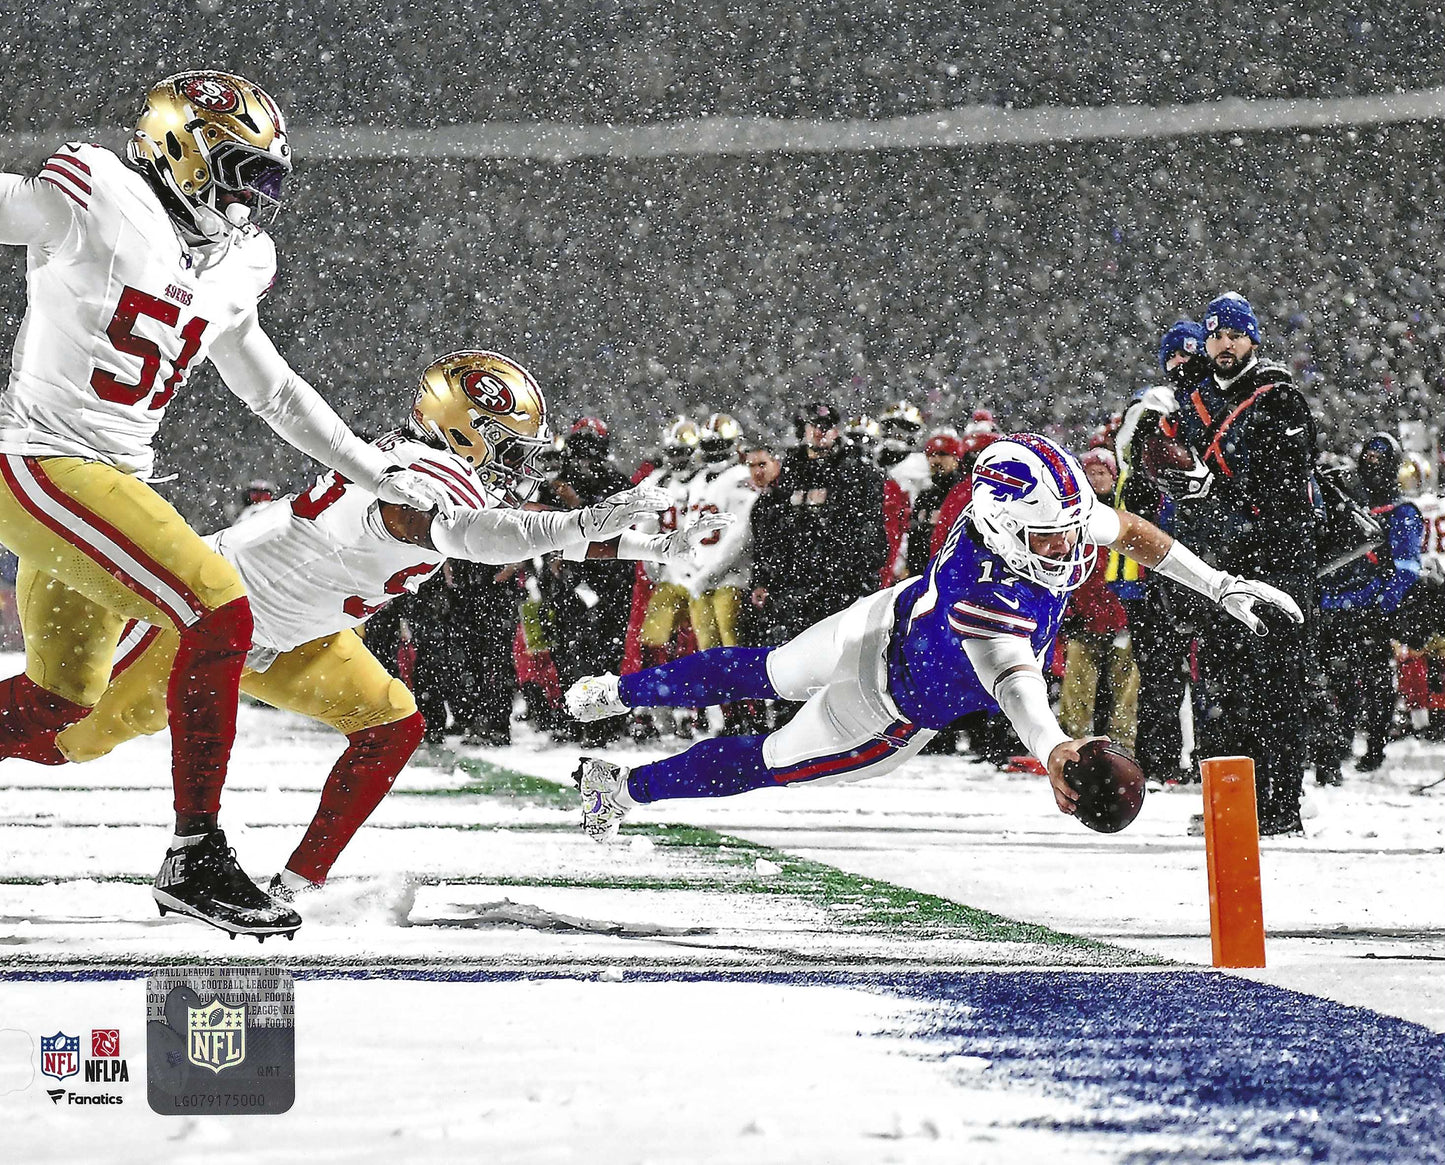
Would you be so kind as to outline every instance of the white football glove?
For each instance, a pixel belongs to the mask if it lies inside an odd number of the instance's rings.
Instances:
[[[452,514],[456,509],[456,504],[443,482],[403,466],[392,466],[385,471],[376,490],[376,496],[382,501],[417,510],[425,513],[435,509],[444,516]]]
[[[657,559],[668,563],[691,564],[697,562],[697,550],[709,536],[735,523],[736,515],[724,512],[700,513],[700,514],[686,526],[661,537],[655,548]]]
[[[1263,602],[1284,612],[1295,624],[1302,624],[1305,617],[1293,598],[1279,589],[1258,580],[1227,576],[1225,584],[1217,597],[1217,602],[1230,615],[1242,622],[1256,634],[1262,636],[1267,634],[1267,629],[1254,611],[1256,603]]]
[[[637,485],[617,493],[578,512],[578,522],[583,537],[589,542],[603,542],[615,537],[644,517],[669,508],[673,503],[671,495],[665,490],[647,485]]]

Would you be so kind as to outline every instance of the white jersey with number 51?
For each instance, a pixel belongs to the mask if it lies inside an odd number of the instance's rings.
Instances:
[[[151,445],[166,408],[198,362],[210,356],[233,392],[255,395],[247,374],[255,360],[241,356],[239,335],[269,348],[256,323],[256,305],[275,279],[275,251],[271,238],[254,226],[235,231],[223,242],[203,247],[187,247],[147,182],[106,148],[70,143],[50,156],[35,179],[0,173],[0,243],[27,245],[28,308],[15,342],[9,385],[0,397],[0,452],[33,456],[74,456],[101,461],[142,477],[151,476],[154,458]]]

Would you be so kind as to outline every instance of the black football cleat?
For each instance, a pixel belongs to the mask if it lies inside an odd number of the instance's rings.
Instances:
[[[259,888],[238,865],[234,849],[227,846],[224,833],[218,829],[207,833],[200,842],[168,851],[151,891],[162,916],[172,911],[201,921],[227,932],[233,940],[237,934],[254,935],[260,941],[271,934],[294,934],[301,924],[301,917],[287,903],[279,902]]]

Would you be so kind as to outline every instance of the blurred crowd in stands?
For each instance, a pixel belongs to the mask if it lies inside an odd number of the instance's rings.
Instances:
[[[1144,354],[1197,287],[1234,286],[1251,299],[1279,357],[1293,369],[1331,443],[1344,447],[1376,430],[1438,411],[1445,358],[1445,251],[1435,243],[1445,194],[1445,127],[1418,125],[1355,131],[987,149],[542,164],[496,161],[303,163],[276,229],[284,263],[262,313],[282,352],[363,430],[393,428],[426,361],[461,344],[499,348],[534,368],[558,413],[606,415],[618,455],[636,459],[668,417],[723,409],[759,438],[787,440],[787,418],[802,401],[826,397],[848,416],[909,398],[935,418],[964,417],[975,403],[991,407],[1004,423],[1079,440],[1083,421],[1154,375]],[[193,521],[218,525],[224,497],[258,474],[297,487],[312,470],[239,407],[205,369],[173,405],[159,444],[161,463],[184,472],[171,497]],[[0,288],[0,311],[13,329],[23,297],[16,255],[6,252],[17,273]]]
[[[1005,106],[1175,103],[1221,97],[1326,97],[1434,86],[1445,80],[1445,15],[1429,0],[1363,0],[1341,5],[1242,2],[1206,7],[1177,0],[953,4],[907,0],[821,0],[785,8],[755,0],[679,5],[652,0],[475,5],[455,0],[426,4],[329,0],[283,6],[252,0],[159,0],[140,15],[131,7],[43,2],[11,13],[0,54],[6,77],[32,79],[0,92],[0,128],[125,124],[134,112],[133,80],[208,64],[223,65],[261,81],[298,122],[326,125],[381,123],[421,125],[536,118],[576,123],[637,122],[710,114],[786,117],[882,117],[970,104]],[[96,110],[94,122],[76,121],[76,108]]]

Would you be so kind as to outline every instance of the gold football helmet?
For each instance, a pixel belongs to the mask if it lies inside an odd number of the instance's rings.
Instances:
[[[543,479],[538,459],[553,446],[544,397],[533,377],[520,365],[502,354],[478,350],[461,350],[442,357],[425,368],[412,415],[412,427],[423,439],[444,444],[476,468],[480,475],[514,501],[526,501]]]
[[[721,460],[730,455],[735,456],[742,437],[741,425],[731,416],[721,412],[710,414],[699,433],[699,448],[704,459],[711,461]]]
[[[675,469],[681,469],[690,462],[699,443],[699,429],[696,423],[686,417],[678,416],[664,428],[662,436],[662,453],[667,463]]]
[[[273,99],[262,88],[234,74],[207,70],[180,73],[162,80],[148,91],[144,108],[126,152],[132,165],[142,170],[174,218],[206,239],[218,240],[256,216],[270,222],[280,208],[281,184],[293,166],[284,120]]]

